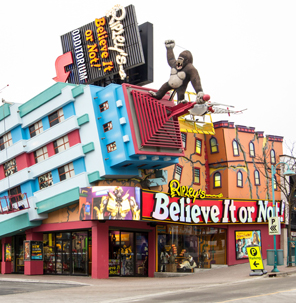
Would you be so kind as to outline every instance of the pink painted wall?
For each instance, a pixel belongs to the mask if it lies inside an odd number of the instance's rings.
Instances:
[[[35,161],[34,152],[28,154],[30,166],[35,164]]]
[[[79,132],[79,130],[76,130],[68,134],[69,143],[70,147],[75,145],[79,143],[81,143]]]
[[[19,171],[30,166],[31,165],[30,160],[30,158],[27,153],[24,153],[20,155],[15,158],[16,162],[18,172]]]
[[[48,157],[50,157],[54,155],[55,155],[54,146],[52,141],[51,143],[50,143],[46,145],[47,147]]]
[[[4,179],[5,177],[4,170],[4,166],[2,165],[0,165],[0,180]]]
[[[12,272],[11,263],[13,262],[5,262],[5,244],[8,243],[12,244],[12,238],[10,237],[5,237],[7,238],[2,238],[2,255],[1,270],[1,274],[9,274]]]
[[[248,259],[236,260],[236,250],[235,235],[235,231],[245,231],[260,230],[261,232],[261,238],[262,258],[265,259],[267,258],[267,249],[273,249],[274,247],[273,240],[273,236],[268,235],[268,224],[253,224],[251,225],[230,225],[228,226],[227,237],[227,264],[230,265],[245,263],[249,262]],[[277,249],[281,248],[280,247],[280,236],[277,236]]]

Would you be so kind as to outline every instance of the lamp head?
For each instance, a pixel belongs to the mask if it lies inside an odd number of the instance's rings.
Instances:
[[[285,176],[295,176],[296,174],[296,173],[289,169],[287,170],[282,174]]]

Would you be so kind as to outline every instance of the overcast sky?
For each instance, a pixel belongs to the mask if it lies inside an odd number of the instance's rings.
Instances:
[[[165,40],[174,39],[176,43],[175,56],[185,49],[192,51],[195,66],[199,72],[204,92],[210,94],[212,101],[233,105],[237,110],[248,108],[242,115],[212,115],[213,121],[225,120],[232,121],[239,125],[252,126],[257,131],[262,131],[266,134],[284,136],[288,144],[295,141],[294,129],[296,94],[295,90],[296,52],[295,34],[296,26],[296,1],[251,0],[245,1],[234,0],[156,1],[109,1],[89,0],[85,1],[69,0],[33,1],[33,0],[1,1],[0,28],[1,47],[0,52],[0,88],[10,84],[0,95],[6,101],[24,103],[55,83],[52,79],[55,75],[55,59],[62,54],[60,36],[103,16],[107,10],[118,4],[125,6],[134,4],[139,25],[148,21],[154,26],[154,82],[148,86],[157,89],[168,80],[170,71],[166,58]],[[190,85],[187,90],[194,91]]]

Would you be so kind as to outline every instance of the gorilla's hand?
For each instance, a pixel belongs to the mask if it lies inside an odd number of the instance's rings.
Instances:
[[[204,104],[205,102],[203,99],[204,94],[201,90],[197,95],[196,100],[197,104]]]
[[[166,48],[169,49],[169,48],[173,49],[175,46],[175,41],[173,40],[166,40],[165,43]]]

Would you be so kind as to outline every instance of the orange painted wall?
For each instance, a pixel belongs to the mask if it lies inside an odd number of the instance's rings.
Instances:
[[[282,137],[268,136],[264,137],[262,132],[255,132],[255,128],[242,126],[234,126],[234,124],[227,121],[215,122],[216,132],[214,136],[218,142],[218,153],[211,153],[210,140],[212,136],[208,135],[206,137],[209,160],[210,174],[210,193],[213,194],[223,193],[223,197],[232,198],[255,199],[272,199],[271,188],[271,180],[266,177],[266,172],[263,165],[264,159],[264,150],[265,152],[265,160],[270,168],[270,150],[274,149],[276,156],[276,163],[279,163],[279,156],[283,154],[282,141]],[[222,182],[221,188],[214,188],[214,174],[220,171]],[[237,174],[239,170],[243,176],[243,187],[237,187]],[[237,142],[239,147],[239,155],[234,157],[233,148],[233,142],[234,138]],[[255,157],[250,157],[249,146],[250,142],[253,142],[255,149]],[[254,173],[258,169],[260,176],[260,185],[255,185]],[[275,190],[275,198],[280,200],[280,190]]]

